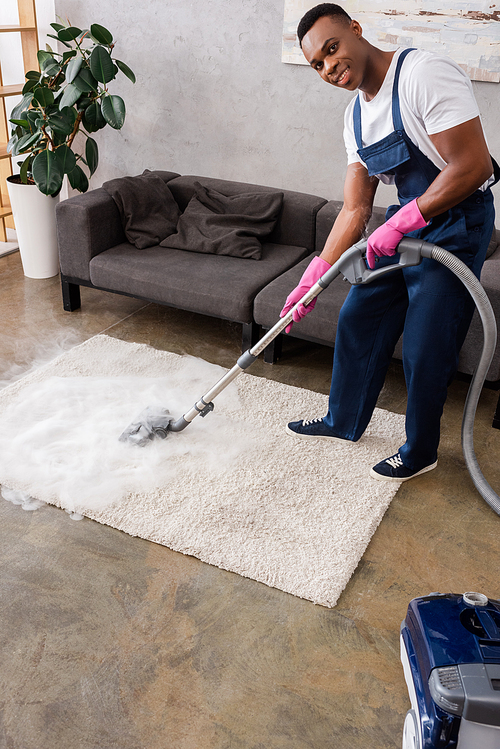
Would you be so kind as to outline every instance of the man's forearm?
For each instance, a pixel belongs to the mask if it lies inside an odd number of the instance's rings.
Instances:
[[[331,265],[335,263],[342,254],[354,244],[361,239],[371,215],[371,209],[368,208],[351,211],[343,207],[339,213],[330,233],[326,241],[320,257]]]
[[[416,200],[423,217],[428,221],[432,218],[443,213],[461,202],[477,190],[493,173],[493,168],[478,170],[472,174],[449,164],[442,170],[423,195]]]

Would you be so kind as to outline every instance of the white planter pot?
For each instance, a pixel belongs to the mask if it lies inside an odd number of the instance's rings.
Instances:
[[[9,177],[7,181],[7,187],[17,234],[23,270],[26,277],[36,279],[51,278],[59,273],[59,261],[56,232],[55,211],[59,198],[47,196],[41,193],[35,185],[18,184]]]

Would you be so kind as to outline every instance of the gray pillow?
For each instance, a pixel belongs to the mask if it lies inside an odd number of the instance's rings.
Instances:
[[[226,255],[260,260],[262,252],[261,240],[272,232],[280,213],[284,196],[282,192],[245,193],[227,197],[215,190],[204,187],[198,182],[194,182],[195,192],[179,220],[176,233],[169,236],[159,244],[165,247],[203,253]]]
[[[105,182],[102,186],[113,199],[119,210],[125,234],[129,242],[135,245],[139,249],[144,249],[151,246],[157,245],[176,230],[178,220],[181,212],[169,188],[162,178],[158,175],[146,170],[141,176],[126,176]]]

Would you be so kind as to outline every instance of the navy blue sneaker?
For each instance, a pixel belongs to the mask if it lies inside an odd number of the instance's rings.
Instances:
[[[311,420],[306,420],[291,422],[287,425],[286,429],[287,433],[302,439],[320,439],[345,442],[349,441],[335,435],[329,428],[324,425],[322,418],[316,418]]]
[[[399,452],[394,455],[380,462],[370,470],[370,476],[377,480],[390,481],[397,481],[402,482],[432,470],[437,467],[437,461],[419,470],[414,471],[404,466]]]

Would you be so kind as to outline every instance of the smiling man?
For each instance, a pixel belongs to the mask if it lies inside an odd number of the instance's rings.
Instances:
[[[343,205],[320,256],[312,260],[296,288],[288,296],[281,314],[286,314],[337,259],[364,235],[379,181],[396,186],[399,203],[387,209],[386,222],[368,238],[367,261],[372,268],[379,256],[393,255],[401,238],[407,234],[434,243],[457,255],[479,277],[495,222],[491,186],[500,176],[497,163],[492,160],[486,144],[470,79],[451,59],[420,50],[400,47],[394,51],[383,51],[364,39],[361,25],[336,4],[324,3],[307,12],[298,26],[298,36],[307,61],[323,80],[335,87],[358,92],[345,110],[344,136],[348,160]],[[457,368],[459,354],[474,308],[463,284],[445,267],[427,258],[418,266],[395,271],[365,286],[352,286],[338,320],[328,415],[290,423],[286,431],[299,438],[358,441],[369,423],[397,341],[403,332],[403,361],[408,393],[406,417],[406,442],[395,455],[385,458],[369,471],[374,479],[404,481],[437,467],[440,421],[449,383]],[[299,306],[292,317],[296,323],[314,307],[315,299],[308,307]]]

